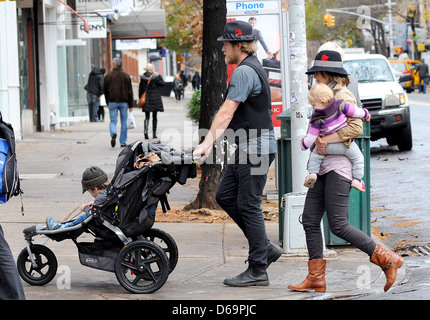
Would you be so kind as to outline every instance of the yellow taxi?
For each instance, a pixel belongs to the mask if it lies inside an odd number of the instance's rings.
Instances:
[[[404,88],[408,93],[413,92],[415,88],[418,88],[419,82],[419,74],[418,70],[415,70],[416,66],[419,65],[420,61],[418,60],[399,60],[389,59],[389,61],[394,70],[403,74],[411,74],[412,78],[412,80],[411,81],[407,81],[405,85],[404,84]]]
[[[413,89],[417,88],[418,90],[419,84],[419,71],[415,69],[419,66],[420,62],[419,60],[408,60],[409,64],[410,63],[412,71],[413,85]]]

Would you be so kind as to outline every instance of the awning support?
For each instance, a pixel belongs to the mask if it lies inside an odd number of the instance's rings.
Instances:
[[[60,2],[65,6],[79,18],[84,22],[84,31],[87,33],[89,33],[89,23],[73,9],[63,1],[61,0],[57,0]]]

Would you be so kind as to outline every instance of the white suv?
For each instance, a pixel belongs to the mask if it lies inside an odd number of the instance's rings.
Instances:
[[[386,57],[378,54],[344,54],[343,67],[358,80],[358,87],[360,98],[364,108],[367,108],[371,114],[371,140],[374,141],[385,137],[389,145],[397,145],[400,151],[412,150],[412,136],[410,118],[409,100],[405,92],[399,83],[410,80],[411,75],[405,75],[397,79]]]

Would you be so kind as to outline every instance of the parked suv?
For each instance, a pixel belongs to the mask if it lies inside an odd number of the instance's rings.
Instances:
[[[344,68],[358,80],[358,87],[360,98],[364,108],[367,108],[371,114],[371,140],[374,141],[385,137],[389,145],[397,145],[400,151],[412,150],[412,133],[411,129],[409,101],[407,95],[398,82],[411,81],[411,74],[406,74],[402,76],[397,80],[393,70],[385,56],[377,54],[345,54],[343,63]]]

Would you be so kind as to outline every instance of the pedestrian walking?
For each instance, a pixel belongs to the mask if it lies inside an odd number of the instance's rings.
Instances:
[[[97,114],[98,116],[98,120],[104,122],[105,116],[105,112],[106,100],[104,95],[103,93],[100,97],[99,102],[99,106]],[[104,68],[100,68],[101,71],[103,75],[103,82],[104,80],[104,75],[106,71],[106,69]]]
[[[183,83],[179,75],[180,74],[176,74],[175,76],[174,85],[174,91],[176,102],[180,102],[182,94],[182,92],[184,89]]]
[[[99,68],[93,65],[91,71],[89,75],[87,84],[84,88],[87,92],[87,98],[89,114],[89,122],[97,122],[100,102],[100,97],[104,92],[104,75],[103,77],[104,72]]]
[[[209,132],[202,143],[197,146],[193,154],[202,156],[200,161],[204,161],[211,153],[215,141],[224,135],[238,138],[231,142],[239,143],[234,155],[234,161],[230,161],[226,168],[216,194],[216,201],[229,215],[241,229],[248,241],[249,248],[248,257],[249,266],[246,270],[237,276],[223,280],[225,285],[242,287],[251,286],[269,286],[269,280],[266,270],[268,266],[279,258],[283,250],[268,240],[261,208],[262,193],[267,180],[267,173],[271,164],[275,157],[276,146],[271,115],[271,103],[270,88],[266,73],[254,54],[257,49],[251,27],[248,23],[236,20],[226,23],[223,35],[216,40],[225,42],[222,49],[226,63],[238,65],[232,75],[225,100],[214,118]]]
[[[188,80],[186,75],[185,74],[183,69],[180,73],[180,77],[183,83],[184,89],[182,93],[182,97],[184,98],[184,93],[185,89],[188,84]]]
[[[429,70],[428,66],[425,62],[424,59],[421,59],[421,62],[418,68],[419,74],[419,93],[426,93],[426,88],[429,75]]]
[[[153,138],[157,138],[157,112],[163,112],[164,110],[163,104],[161,96],[161,88],[166,84],[161,76],[161,75],[155,72],[155,68],[153,64],[147,64],[145,68],[146,72],[142,76],[139,85],[139,98],[146,92],[146,102],[142,109],[142,112],[145,112],[144,129],[144,133],[145,139],[149,139],[148,131],[150,118],[152,112],[152,126]]]
[[[195,71],[195,72],[192,79],[192,83],[193,91],[196,91],[200,89],[200,84],[201,80],[200,75],[198,71]]]
[[[297,285],[289,285],[288,288],[297,291],[314,290],[320,292],[326,292],[326,283],[325,279],[326,261],[323,257],[323,239],[321,231],[321,220],[326,212],[330,230],[338,237],[350,243],[369,255],[371,262],[381,267],[386,277],[385,292],[389,289],[395,281],[398,268],[402,266],[403,258],[386,250],[375,242],[366,234],[350,225],[348,221],[348,210],[352,176],[352,164],[345,155],[329,154],[323,158],[314,187],[307,192],[302,218],[302,222],[304,227],[309,258],[308,265],[308,274],[305,280]],[[328,85],[333,91],[335,98],[345,100],[347,104],[357,105],[353,94],[346,88],[349,83],[348,73],[343,67],[341,56],[337,51],[323,50],[316,55],[313,67],[308,70],[306,74],[313,74],[316,81]],[[360,124],[349,122],[347,126],[328,136],[331,142],[346,142],[362,134],[359,128]]]
[[[120,124],[121,126],[119,139],[121,147],[125,147],[127,140],[127,124],[128,110],[132,111],[133,103],[133,94],[131,80],[130,76],[125,72],[121,70],[122,64],[122,60],[117,57],[113,59],[113,70],[106,75],[105,78],[104,88],[105,98],[109,108],[110,124],[109,128],[111,139],[111,147],[116,147],[118,112],[120,116]]]

